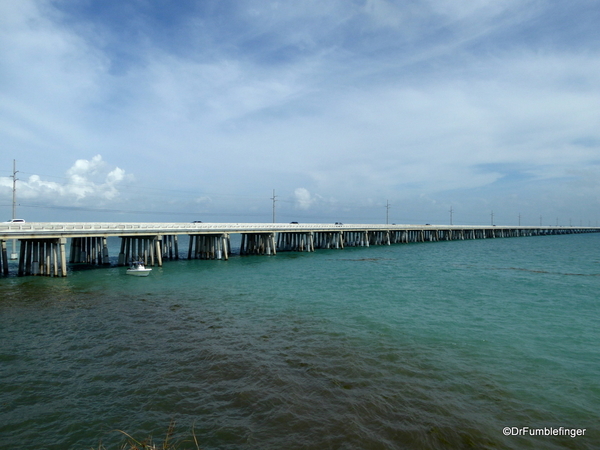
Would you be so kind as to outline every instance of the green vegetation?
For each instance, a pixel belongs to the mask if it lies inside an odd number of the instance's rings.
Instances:
[[[179,450],[192,449],[201,450],[192,427],[193,447],[191,440],[179,441],[174,441],[173,438],[175,426],[174,420],[172,421],[169,426],[165,437],[162,443],[154,443],[152,437],[149,437],[141,441],[139,441],[127,433],[121,430],[115,430],[127,437],[126,442],[119,447],[118,450]],[[97,450],[109,450],[104,445],[100,444]]]

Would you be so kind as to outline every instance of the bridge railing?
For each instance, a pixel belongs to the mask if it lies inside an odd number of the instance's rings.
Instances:
[[[97,222],[86,223],[80,222],[30,222],[28,223],[0,223],[0,239],[9,239],[27,235],[58,235],[65,236],[83,234],[104,234],[109,235],[155,233],[159,234],[214,233],[223,232],[227,233],[264,232],[301,232],[341,230],[347,231],[372,230],[479,230],[485,229],[504,230],[581,230],[598,231],[598,227],[563,227],[519,226],[444,225],[400,224],[349,224],[315,223],[298,224],[288,223],[175,223],[171,222],[163,223],[119,223]]]

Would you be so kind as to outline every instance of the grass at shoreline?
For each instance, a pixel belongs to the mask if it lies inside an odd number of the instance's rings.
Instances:
[[[201,450],[196,437],[192,426],[192,436],[193,440],[173,441],[175,422],[171,421],[164,439],[161,443],[154,443],[152,437],[139,441],[127,433],[121,430],[115,430],[115,431],[123,434],[127,439],[125,443],[121,444],[118,448],[118,450],[179,450],[190,449]],[[100,443],[96,450],[110,450]],[[182,445],[187,444],[185,447]]]

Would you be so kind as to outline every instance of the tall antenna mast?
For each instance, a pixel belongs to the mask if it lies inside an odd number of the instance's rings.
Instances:
[[[13,173],[11,177],[13,180],[13,187],[12,210],[12,220],[16,219],[16,181],[18,180],[15,175],[19,172],[16,171],[16,160],[13,159]],[[12,251],[10,257],[11,260],[15,260],[18,259],[16,248],[16,239],[12,239]]]
[[[12,220],[16,219],[16,181],[18,180],[15,175],[19,172],[17,171],[16,170],[16,160],[13,160],[13,174],[11,177],[13,180],[13,187],[12,208]]]
[[[386,200],[386,224],[389,224],[389,209],[390,207],[389,200]]]
[[[277,198],[275,194],[275,189],[273,189],[273,197],[271,198],[273,202],[273,207],[272,220],[274,224],[275,222],[275,208],[276,198]]]

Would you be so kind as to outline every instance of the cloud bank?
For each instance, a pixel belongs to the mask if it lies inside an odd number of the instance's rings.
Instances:
[[[66,175],[61,182],[44,180],[40,175],[31,175],[24,179],[17,174],[17,190],[19,200],[23,202],[32,201],[49,205],[66,206],[80,204],[106,205],[120,195],[119,186],[126,178],[125,170],[116,167],[112,169],[102,160],[101,155],[96,155],[91,160],[79,159],[66,171]],[[0,177],[0,190],[5,198],[9,190],[12,192],[13,182],[12,177]]]

